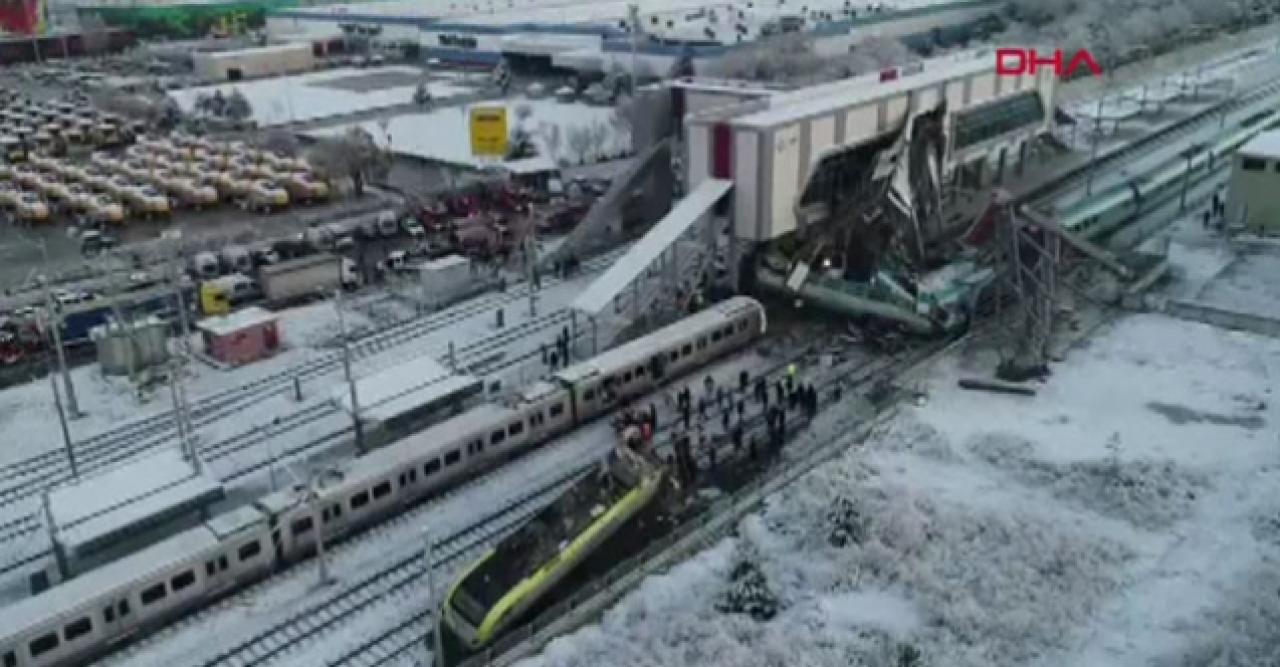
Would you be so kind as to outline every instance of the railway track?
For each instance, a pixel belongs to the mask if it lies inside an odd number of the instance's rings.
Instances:
[[[1183,137],[1225,114],[1244,108],[1280,93],[1280,75],[1265,80],[1246,93],[1232,97],[1224,101],[1196,112],[1165,127],[1148,134],[1135,141],[1098,156],[1091,165],[1087,163],[1073,168],[1060,178],[1053,179],[1024,193],[1018,199],[1019,204],[1030,204],[1038,207],[1085,183],[1092,171],[1095,179],[1118,165],[1144,156]]]
[[[216,462],[256,448],[266,449],[265,443],[287,432],[330,420],[335,423],[319,435],[272,452],[254,462],[237,465],[234,471],[222,477],[222,483],[230,484],[281,461],[341,442],[352,434],[353,429],[348,416],[327,399],[304,407],[279,419],[270,425],[259,425],[228,438],[200,448],[201,459],[207,463]],[[537,319],[524,322],[456,349],[455,356],[460,368],[481,374],[497,373],[540,356],[540,352],[535,350],[508,357],[500,353],[513,342],[544,330],[560,328],[570,319],[566,311],[554,311]],[[43,523],[35,513],[27,513],[0,525],[0,546],[25,538],[44,529]],[[42,546],[18,551],[7,560],[0,563],[0,577],[51,555],[50,548]],[[0,491],[0,497],[11,503],[25,493],[38,493],[41,489],[10,487],[8,497]],[[119,453],[122,460],[142,452],[143,448],[134,448],[130,453]],[[116,508],[106,507],[85,518],[93,518]]]
[[[338,656],[325,662],[328,666],[377,667],[394,663],[402,657],[422,649],[424,640],[429,639],[425,629],[435,613],[431,609],[419,604],[392,625],[374,633],[362,642],[343,651]],[[826,390],[832,389],[836,383],[848,384],[855,388],[876,380],[897,369],[914,365],[923,356],[934,353],[951,343],[936,341],[920,345],[893,358],[874,357],[856,362],[841,364],[820,375],[814,383],[816,387]],[[814,356],[810,351],[804,351],[781,362],[770,365],[761,373],[772,381],[783,378],[790,363]],[[657,447],[657,451],[662,452],[670,448],[676,419],[670,415],[657,433],[665,438]],[[744,421],[744,431],[759,434],[765,427],[765,416],[757,411]],[[788,431],[793,435],[800,434],[807,422],[799,411],[794,411],[788,421],[797,425]],[[733,459],[733,454],[725,443],[720,443],[719,451],[723,450],[718,459],[722,466]],[[819,402],[825,407],[831,403],[830,392],[823,391]],[[704,470],[709,463],[705,455],[699,460]],[[734,394],[754,403],[749,394],[744,395]]]
[[[342,353],[336,352],[300,365],[203,398],[191,406],[191,423],[197,429],[234,415],[268,395],[287,390],[295,380],[309,380],[340,368]],[[140,419],[118,429],[85,439],[75,445],[78,466],[82,473],[95,471],[132,458],[143,452],[172,441],[176,434],[171,412],[165,412]],[[409,320],[378,331],[352,344],[352,356],[357,359],[372,357],[498,307],[527,298],[530,287],[524,287],[486,296],[440,314]],[[71,478],[63,449],[53,449],[9,465],[0,471],[0,508]],[[584,262],[584,268],[593,271],[608,265],[616,251]],[[561,279],[549,277],[544,280],[544,288],[559,283]],[[519,329],[518,325],[504,331],[506,335]],[[460,348],[459,353],[477,344],[473,343]]]
[[[211,658],[198,664],[204,667],[219,665],[234,665],[238,667],[266,664],[285,655],[297,646],[333,629],[352,617],[391,597],[398,595],[427,576],[429,572],[475,551],[534,515],[543,506],[536,501],[550,497],[596,465],[593,461],[556,477],[472,523],[447,535],[436,543],[437,552],[429,570],[425,565],[421,549],[409,550],[378,571],[342,585],[338,590]]]

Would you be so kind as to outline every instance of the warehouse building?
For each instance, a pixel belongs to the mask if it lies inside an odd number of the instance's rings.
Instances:
[[[1267,235],[1280,234],[1280,197],[1277,193],[1280,188],[1280,129],[1260,134],[1240,148],[1235,156],[1229,188],[1227,219],[1241,224],[1250,232]]]
[[[694,59],[714,58],[760,37],[785,32],[800,32],[812,35],[816,52],[826,55],[846,52],[859,41],[871,37],[894,37],[910,42],[930,42],[962,39],[971,26],[998,11],[999,0],[904,0],[872,3],[843,0],[811,0],[807,4],[764,6],[751,0],[733,0],[709,3],[704,0],[648,0],[638,3],[638,13],[631,15],[629,0],[566,3],[561,0],[397,1],[280,9],[268,16],[267,29],[273,39],[318,42],[348,35],[386,46],[411,47],[426,58],[436,58],[446,62],[492,65],[505,58],[518,67],[551,68],[604,72],[615,66],[636,67],[656,73],[666,72],[684,55]],[[638,20],[640,38],[631,38]]]
[[[212,52],[197,52],[193,54],[193,67],[196,75],[206,81],[233,81],[311,71],[316,66],[311,43],[292,42],[244,49]]]

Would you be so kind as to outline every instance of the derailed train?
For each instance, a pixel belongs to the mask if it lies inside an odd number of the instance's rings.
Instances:
[[[556,373],[550,380],[535,383],[509,404],[486,403],[351,462],[331,478],[318,480],[315,500],[308,502],[310,490],[297,487],[270,494],[132,555],[0,610],[0,667],[44,667],[81,664],[186,612],[269,575],[281,566],[306,557],[315,550],[317,527],[326,541],[342,538],[477,474],[500,465],[523,450],[559,435],[718,357],[742,348],[766,331],[765,308],[753,299],[735,296],[662,329]]]

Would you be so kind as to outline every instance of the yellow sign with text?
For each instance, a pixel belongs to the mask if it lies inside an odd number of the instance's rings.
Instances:
[[[503,107],[471,107],[470,112],[470,134],[472,154],[476,156],[501,157],[506,156],[508,139],[507,120],[507,109]]]

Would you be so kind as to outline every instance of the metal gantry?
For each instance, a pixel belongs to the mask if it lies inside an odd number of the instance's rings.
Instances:
[[[998,192],[996,202],[998,213],[997,235],[1005,256],[1004,268],[996,300],[998,314],[997,321],[1002,328],[1001,361],[997,374],[1005,379],[1018,380],[1041,373],[1048,361],[1056,307],[1061,239],[1055,231],[1019,215],[1007,193]]]

